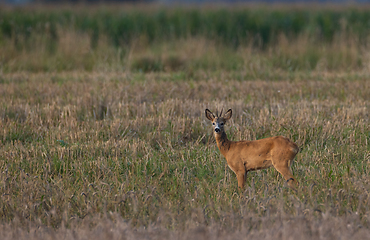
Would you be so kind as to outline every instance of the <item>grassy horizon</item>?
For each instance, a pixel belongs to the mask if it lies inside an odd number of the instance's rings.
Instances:
[[[279,69],[283,71],[360,71],[369,68],[368,44],[369,34],[367,23],[370,18],[370,10],[366,7],[339,8],[329,7],[323,9],[294,7],[290,8],[278,7],[268,8],[263,6],[232,8],[198,8],[160,7],[146,8],[142,6],[135,7],[123,5],[122,7],[95,7],[77,8],[65,7],[1,9],[0,34],[0,70],[6,73],[22,71],[36,72],[89,71],[101,71],[184,72],[191,73],[199,70],[212,71],[218,70],[231,71],[242,71],[248,68],[261,72]]]

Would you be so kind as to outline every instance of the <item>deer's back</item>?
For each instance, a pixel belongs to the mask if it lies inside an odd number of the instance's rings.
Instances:
[[[231,142],[229,150],[225,157],[230,167],[237,166],[241,167],[241,164],[243,164],[247,170],[259,169],[263,169],[271,166],[274,160],[287,159],[293,159],[298,152],[298,148],[296,144],[285,137],[279,136],[274,137],[266,138],[253,141],[243,141]]]

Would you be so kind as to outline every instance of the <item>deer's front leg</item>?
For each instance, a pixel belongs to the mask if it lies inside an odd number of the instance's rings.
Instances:
[[[245,182],[246,180],[247,172],[245,171],[239,171],[237,172],[236,173],[236,174],[238,182],[238,187],[242,189],[244,189]]]

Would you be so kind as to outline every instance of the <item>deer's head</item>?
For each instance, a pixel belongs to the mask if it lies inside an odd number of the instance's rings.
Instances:
[[[210,110],[206,109],[205,112],[206,117],[211,121],[214,128],[215,134],[219,134],[223,132],[224,132],[224,126],[228,119],[229,120],[231,118],[232,114],[232,110],[230,108],[223,116],[222,113],[222,109],[220,114],[216,114],[216,117]]]

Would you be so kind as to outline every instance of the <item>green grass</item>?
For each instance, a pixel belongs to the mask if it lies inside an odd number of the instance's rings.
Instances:
[[[278,39],[279,34],[283,34],[291,38],[295,38],[302,34],[306,34],[320,41],[333,41],[338,34],[355,34],[358,39],[365,42],[368,35],[368,28],[367,23],[370,18],[370,14],[367,7],[337,8],[325,8],[319,9],[314,7],[288,8],[271,7],[255,7],[225,8],[217,7],[209,9],[196,8],[162,7],[136,7],[126,8],[122,7],[90,8],[66,8],[59,9],[47,8],[19,9],[9,10],[5,8],[1,10],[2,20],[0,27],[1,40],[14,37],[18,40],[29,39],[34,33],[41,34],[50,40],[49,51],[53,52],[57,43],[61,36],[58,32],[58,28],[72,28],[77,31],[89,34],[90,42],[93,48],[97,46],[100,38],[106,35],[114,45],[119,46],[129,43],[137,37],[143,37],[150,43],[167,39],[181,39],[189,37],[203,36],[209,39],[216,39],[224,44],[236,47],[243,44],[252,42],[256,46],[264,48]],[[32,48],[32,43],[31,45],[24,47]],[[24,46],[18,45],[19,49]]]

